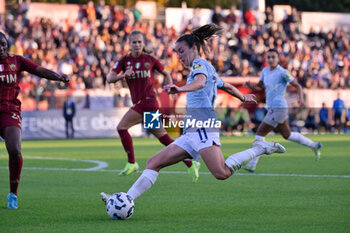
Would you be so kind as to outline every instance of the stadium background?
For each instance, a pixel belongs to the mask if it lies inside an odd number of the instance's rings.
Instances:
[[[181,162],[162,171],[155,186],[135,201],[135,213],[130,220],[117,222],[110,219],[99,196],[100,191],[110,193],[128,190],[140,173],[124,177],[117,175],[125,164],[126,157],[120,140],[115,138],[95,138],[97,133],[114,137],[117,121],[130,104],[125,83],[120,83],[115,86],[105,85],[104,81],[106,73],[115,60],[127,51],[126,33],[136,26],[146,31],[149,44],[172,72],[175,81],[183,84],[186,71],[181,70],[171,49],[178,32],[166,26],[166,11],[174,8],[182,12],[181,0],[157,1],[156,21],[141,18],[141,22],[130,25],[135,1],[106,1],[108,6],[101,8],[114,13],[105,19],[99,18],[97,0],[89,11],[97,13],[94,25],[87,15],[88,1],[58,1],[69,3],[79,3],[78,19],[72,23],[64,20],[57,22],[47,20],[61,7],[68,10],[72,5],[52,5],[44,11],[45,19],[27,20],[28,14],[26,2],[0,0],[0,27],[10,36],[12,52],[23,54],[38,63],[58,71],[67,70],[72,73],[72,82],[67,86],[58,86],[54,83],[39,80],[26,74],[22,78],[22,89],[24,134],[28,133],[28,139],[38,134],[40,138],[60,138],[56,140],[22,140],[24,163],[19,190],[19,210],[7,210],[5,198],[8,193],[8,157],[4,142],[0,148],[0,232],[42,233],[53,232],[147,232],[265,232],[318,233],[341,232],[348,233],[350,228],[349,195],[350,133],[338,134],[334,127],[330,127],[330,132],[308,135],[309,139],[322,142],[322,158],[315,163],[312,151],[293,142],[284,140],[280,135],[268,136],[268,140],[280,142],[288,149],[285,154],[261,157],[256,173],[249,173],[242,168],[234,177],[223,182],[216,181],[205,166],[201,166],[199,183],[193,184]],[[318,111],[321,103],[326,102],[332,125],[332,105],[339,92],[349,107],[349,36],[349,20],[339,21],[349,16],[349,5],[346,0],[267,1],[262,16],[270,16],[261,24],[256,23],[251,26],[237,17],[234,22],[225,17],[233,3],[237,15],[248,8],[248,1],[225,0],[217,1],[187,1],[187,12],[191,21],[193,9],[199,3],[201,16],[208,12],[210,18],[216,3],[222,6],[221,24],[230,29],[223,38],[211,42],[212,54],[210,59],[220,72],[220,76],[248,92],[239,85],[248,79],[256,81],[261,67],[255,54],[262,58],[267,46],[264,41],[274,42],[282,53],[283,65],[289,68],[303,86],[309,107],[316,112],[314,120],[319,125]],[[62,115],[62,105],[68,93],[73,95],[79,108],[75,121],[81,137],[90,136],[94,139],[64,139],[64,121]],[[145,168],[148,159],[164,147],[154,138],[133,138],[136,157],[141,169]],[[284,21],[277,23],[267,7],[277,3],[281,5],[291,5],[297,8],[297,18],[299,32],[287,33],[293,17],[286,17]],[[254,135],[237,137],[221,136],[222,150],[225,157],[251,147]],[[295,91],[289,88],[288,93],[291,109],[291,121],[293,128],[309,134],[314,130],[305,128],[308,110],[299,109],[295,104]],[[235,124],[235,112],[245,111],[243,107],[238,111],[238,102],[227,101],[227,96],[220,94],[218,98],[218,115],[228,123],[231,116]],[[302,31],[306,13],[314,26],[320,23],[324,26],[335,25],[321,33],[317,31]],[[252,106],[247,106],[250,119],[264,114],[262,102],[255,113]],[[347,132],[348,108],[344,109],[341,133]],[[159,92],[159,99],[168,105],[173,104],[164,93]],[[222,134],[245,134],[228,128]],[[63,15],[67,19],[67,15],[64,11],[55,16]],[[234,53],[234,60],[226,60]],[[228,108],[235,108],[229,115]],[[85,133],[94,131],[94,136]],[[228,75],[221,71],[233,72]]]
[[[328,6],[319,1],[311,7],[309,1],[304,1],[304,6],[298,1],[281,1],[279,5],[274,1],[247,1],[217,2],[221,5],[205,2],[147,2],[141,1],[116,4],[112,1],[62,1],[79,4],[64,4],[22,1],[0,1],[1,21],[1,28],[9,37],[11,52],[23,55],[43,66],[67,74],[72,78],[69,84],[60,84],[24,74],[21,81],[21,98],[23,113],[23,139],[64,138],[64,121],[61,111],[64,101],[72,95],[77,107],[77,115],[74,120],[76,128],[76,137],[117,137],[115,126],[124,112],[131,104],[129,92],[125,82],[114,84],[106,84],[106,75],[117,60],[128,51],[127,35],[134,29],[138,29],[145,33],[148,47],[153,49],[153,55],[159,58],[171,75],[175,83],[184,84],[188,71],[180,64],[172,50],[176,37],[181,33],[208,22],[214,22],[224,27],[225,31],[223,36],[210,41],[211,52],[208,58],[225,81],[235,85],[245,94],[251,91],[241,85],[246,81],[258,82],[261,69],[265,66],[264,53],[272,44],[281,52],[281,65],[289,69],[303,87],[308,109],[299,109],[294,88],[288,88],[288,98],[291,115],[290,121],[293,129],[304,133],[335,132],[349,132],[350,116],[348,108],[344,108],[341,125],[334,128],[332,111],[333,101],[339,96],[350,107],[350,75],[349,68],[350,60],[349,29],[350,15],[342,12],[348,10],[349,6],[339,1]],[[219,91],[216,105],[219,117],[223,122],[223,134],[251,134],[260,120],[264,105],[241,105],[239,101]],[[180,95],[176,100],[162,91],[160,78],[154,83],[162,109],[180,108],[185,105],[184,95]],[[329,110],[329,127],[323,130],[319,126],[319,112],[323,102]],[[144,134],[140,127],[134,127],[132,136],[140,136]],[[259,102],[264,102],[263,93],[257,93]],[[311,12],[306,10],[318,9],[324,12]],[[334,9],[339,13],[325,12]]]

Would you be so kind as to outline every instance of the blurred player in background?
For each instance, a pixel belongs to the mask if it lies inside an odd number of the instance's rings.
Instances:
[[[280,133],[283,137],[283,138],[311,148],[314,152],[315,160],[320,159],[320,154],[321,142],[314,142],[301,134],[297,132],[291,132],[288,119],[288,106],[285,98],[286,86],[289,83],[296,88],[298,94],[300,107],[304,107],[305,105],[303,95],[302,88],[295,78],[290,74],[291,73],[279,65],[279,55],[277,49],[269,49],[266,54],[267,62],[269,66],[263,69],[258,83],[254,85],[247,81],[245,85],[255,91],[261,91],[265,87],[266,101],[268,111],[263,121],[258,127],[253,145],[258,142],[265,141],[265,137],[270,131],[274,130]],[[256,157],[243,167],[250,172],[254,172],[259,159],[259,157]]]
[[[187,158],[191,158],[198,161],[202,157],[209,170],[216,179],[225,180],[235,173],[244,164],[251,159],[266,153],[269,154],[276,152],[284,154],[285,150],[281,145],[277,143],[261,141],[257,143],[250,149],[231,155],[225,161],[221,149],[219,128],[208,126],[192,126],[184,128],[184,134],[175,140],[175,142],[165,148],[148,160],[146,168],[138,179],[129,190],[127,194],[133,199],[135,199],[149,189],[156,181],[160,170],[165,167],[175,164]],[[221,89],[244,102],[256,102],[255,95],[250,94],[242,95],[238,89],[218,78],[214,67],[208,62],[201,58],[201,50],[207,53],[208,49],[205,41],[216,35],[222,34],[222,28],[214,24],[208,24],[196,29],[189,34],[184,34],[176,41],[175,48],[179,58],[185,66],[191,67],[191,72],[187,78],[186,85],[179,87],[173,84],[168,84],[164,88],[169,94],[185,92],[187,98],[185,119],[194,120],[205,122],[216,118],[216,113],[214,108],[214,104],[217,93],[217,88]],[[106,202],[110,196],[101,192],[102,199]]]
[[[129,38],[131,53],[124,56],[115,64],[112,70],[107,76],[107,81],[110,83],[114,83],[122,79],[125,79],[129,87],[133,105],[123,117],[117,126],[117,130],[119,134],[125,151],[128,157],[128,161],[125,167],[119,175],[128,175],[138,170],[139,166],[135,159],[133,144],[132,139],[128,131],[129,128],[142,122],[143,118],[143,112],[156,111],[160,108],[159,107],[155,92],[153,86],[154,76],[154,72],[157,71],[164,75],[164,84],[172,84],[172,80],[168,72],[164,70],[163,65],[154,57],[148,54],[151,52],[146,51],[143,34],[139,30],[135,30],[130,33]],[[151,129],[149,130],[162,144],[166,146],[172,143],[173,139],[169,136],[164,128],[159,129]],[[183,160],[189,169],[189,173],[193,174],[193,181],[197,182],[199,174],[198,171],[200,166],[199,162],[188,160]]]
[[[10,54],[8,51],[9,45],[6,37],[4,33],[0,32],[0,123],[1,137],[5,140],[5,144],[9,155],[10,194],[9,192],[7,199],[9,209],[17,209],[18,207],[17,192],[22,168],[23,160],[21,150],[21,103],[18,98],[18,96],[20,89],[19,84],[20,74],[22,71],[26,71],[39,77],[44,79],[66,82],[70,81],[67,75],[57,73],[42,67],[23,57],[18,55]]]

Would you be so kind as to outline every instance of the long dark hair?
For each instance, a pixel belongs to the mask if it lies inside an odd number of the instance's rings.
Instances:
[[[205,55],[208,55],[209,50],[206,44],[207,40],[211,38],[213,36],[217,36],[222,35],[223,29],[223,28],[213,23],[211,23],[202,26],[194,30],[189,34],[185,34],[179,37],[176,42],[185,41],[190,48],[194,45],[196,45],[198,53],[200,54],[201,47]]]

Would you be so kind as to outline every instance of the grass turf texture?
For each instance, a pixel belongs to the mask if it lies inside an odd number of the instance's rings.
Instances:
[[[135,212],[131,219],[124,221],[115,221],[110,219],[99,196],[100,191],[111,193],[121,191],[126,192],[141,173],[135,173],[125,177],[118,176],[117,170],[122,170],[127,160],[119,139],[56,140],[42,141],[22,141],[24,164],[19,191],[19,210],[8,210],[6,200],[9,188],[8,179],[8,159],[3,142],[0,150],[0,232],[12,233],[82,232],[267,232],[349,232],[350,226],[350,143],[350,135],[313,135],[309,138],[323,143],[321,160],[315,163],[311,149],[286,141],[277,135],[266,139],[281,142],[287,149],[286,154],[265,156],[261,158],[255,174],[251,175],[243,171],[225,181],[219,181],[209,174],[202,160],[201,174],[198,184],[193,184],[190,177],[184,173],[161,173],[155,185],[135,201]],[[136,138],[134,142],[136,159],[143,169],[148,158],[163,148],[156,139],[148,139]],[[222,149],[225,157],[250,147],[254,137],[222,137]],[[72,168],[84,169],[96,166],[95,164],[80,161],[58,160],[35,158],[30,156],[74,159],[97,160],[107,162],[110,166],[100,171],[71,171]],[[182,162],[163,170],[184,172],[188,170]],[[65,168],[65,170],[34,170],[41,168]],[[315,176],[282,176],[278,174],[317,175]],[[264,176],[260,174],[275,174]],[[321,175],[334,175],[329,177]]]

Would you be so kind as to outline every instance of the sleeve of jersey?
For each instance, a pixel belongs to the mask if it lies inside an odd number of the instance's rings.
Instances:
[[[260,76],[260,80],[258,80],[263,82],[264,80],[264,71],[263,69]]]
[[[207,78],[208,76],[208,72],[206,67],[203,63],[199,61],[200,62],[196,62],[192,65],[191,70],[193,74],[193,77],[198,74],[204,74]]]
[[[122,66],[123,62],[123,58],[120,59],[120,60],[115,63],[112,69],[112,71],[113,71],[118,74],[119,73],[123,70],[123,64]]]
[[[285,76],[284,77],[287,82],[290,83],[295,80],[294,79],[294,78],[289,71],[286,71]]]
[[[26,71],[30,73],[33,73],[37,67],[38,67],[40,66],[36,64],[30,60],[22,56],[17,56],[17,58],[20,62],[21,65],[21,69],[22,71]]]
[[[217,81],[217,88],[222,88],[224,85],[224,81],[220,78],[218,76]]]
[[[157,71],[162,72],[163,72],[164,68],[164,67],[160,62],[158,59],[154,58],[153,57],[154,66]]]

